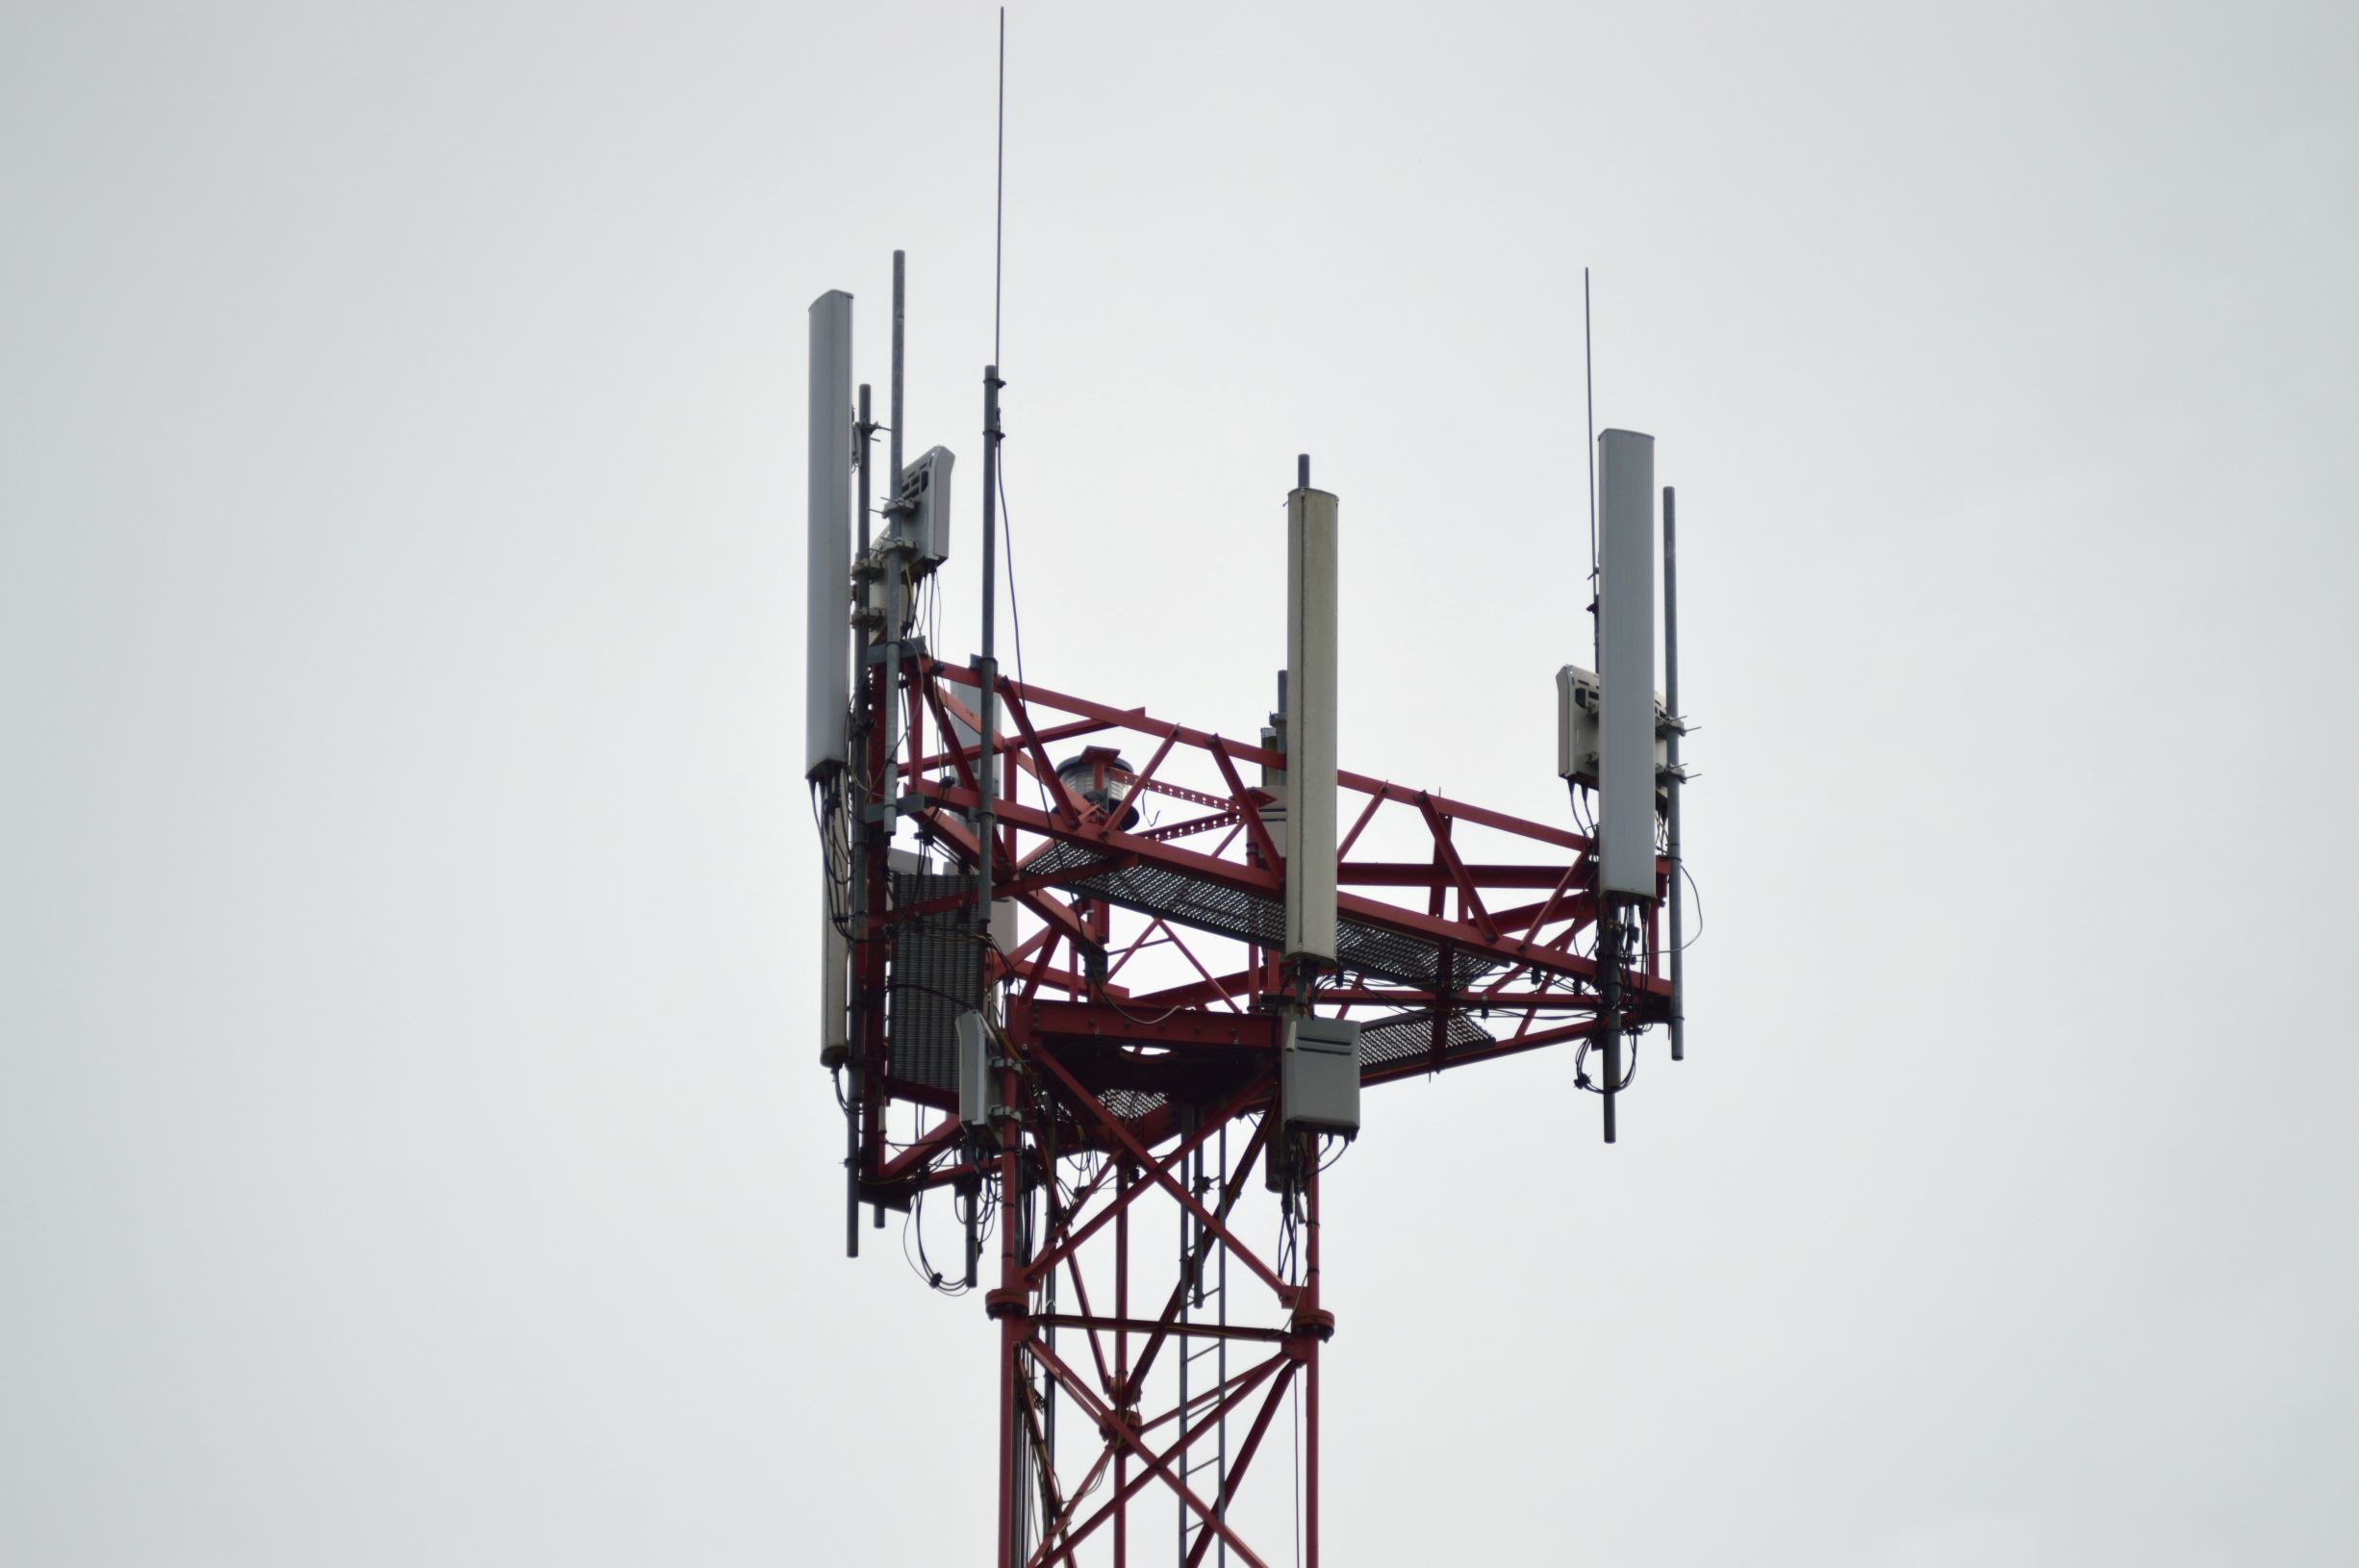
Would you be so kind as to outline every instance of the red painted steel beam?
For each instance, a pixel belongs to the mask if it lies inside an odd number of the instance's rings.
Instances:
[[[1205,731],[1151,718],[1142,708],[1121,709],[1002,677],[1000,684],[1004,695],[1145,735],[1174,739],[1207,750],[1217,740],[1232,760],[1283,769],[1284,754]],[[1413,805],[1428,798],[1447,815],[1479,825],[1585,852],[1592,848],[1591,839],[1552,825],[1522,819],[1425,791],[1408,790],[1370,776],[1338,770],[1338,786],[1385,800]],[[926,673],[952,684],[976,686],[977,677],[962,667],[927,660]]]
[[[1215,1530],[1251,1568],[1268,1568],[1268,1564],[1245,1543],[1226,1522],[1172,1471],[1166,1454],[1156,1453],[1135,1434],[1120,1413],[1098,1401],[1054,1353],[1033,1340],[1028,1353],[1070,1393],[1109,1440],[1135,1456],[1179,1496],[1211,1530]],[[1184,1432],[1168,1453],[1192,1444],[1197,1434],[1251,1391],[1250,1386],[1202,1421],[1195,1431]],[[1115,1516],[1125,1501],[1147,1482],[1143,1475],[1136,1485],[1126,1484],[1101,1508],[1099,1518]],[[1283,1353],[1265,1363],[1272,1374],[1286,1360]],[[1074,1530],[1068,1542],[1078,1542],[1092,1526]],[[1059,1549],[1059,1555],[1070,1558],[1071,1544]]]
[[[1106,1442],[1080,1485],[1074,1489],[1061,1514],[1044,1529],[1041,1544],[1027,1561],[1027,1568],[1071,1561],[1077,1543],[1072,1536],[1072,1514],[1083,1500],[1093,1492],[1115,1457],[1117,1445]],[[1060,1534],[1064,1537],[1061,1546],[1056,1539]]]
[[[1057,1484],[1053,1444],[1049,1440],[1037,1394],[1029,1377],[1019,1379],[1018,1385],[1027,1427],[1036,1461],[1035,1470],[1041,1500],[1044,1540],[1048,1538],[1047,1521],[1053,1521],[1065,1512],[1065,1505]]]
[[[1070,996],[1082,996],[1093,989],[1100,995],[1118,1000],[1130,1000],[1129,988],[1108,981],[1092,986],[1085,972],[1061,967],[1043,961],[1028,961],[1012,966],[1009,973],[1012,978],[1025,982],[1025,995],[1031,995],[1042,985],[1053,986]]]
[[[1192,1260],[1175,1286],[1130,1377],[1125,1393],[1135,1399],[1177,1321],[1195,1268]],[[1270,1119],[1265,1116],[1258,1124],[1234,1170],[1225,1176],[1218,1208],[1219,1217],[1226,1222],[1248,1182],[1254,1167],[1266,1149],[1270,1133]],[[1288,1304],[1281,1292],[1281,1305]]]
[[[1025,1280],[1027,1288],[1036,1288],[1041,1277],[1075,1252],[1119,1210],[1143,1193],[1145,1187],[1133,1186],[1129,1194],[1076,1227],[1081,1210],[1121,1165],[1118,1160],[1108,1160],[1039,1240]],[[1173,1166],[1216,1134],[1224,1125],[1271,1098],[1275,1087],[1275,1072],[1263,1072],[1205,1114],[1200,1126],[1165,1158]],[[1161,1129],[1177,1124],[1168,1107],[1155,1115],[1140,1120],[1147,1136],[1124,1141],[1133,1151],[1159,1140]],[[1079,1090],[1080,1099],[1072,1108],[1089,1110],[1119,1127],[1121,1124],[1094,1096]],[[1044,1051],[1040,1059],[1053,1069]]]
[[[1348,885],[1429,888],[1439,882],[1455,882],[1448,871],[1425,862],[1345,862],[1338,867],[1338,881]],[[1555,865],[1517,865],[1482,863],[1461,865],[1460,869],[1473,885],[1484,888],[1551,888],[1559,885],[1564,873]]]
[[[1036,1253],[1027,1274],[1027,1283],[1036,1282],[1040,1275],[1078,1249],[1107,1223],[1120,1215],[1147,1190],[1143,1185],[1134,1185],[1063,1239]],[[1044,1052],[1035,1058],[1064,1082],[1079,1108],[1094,1114],[1103,1129],[1119,1129],[1122,1124],[1100,1101]],[[1174,1165],[1219,1129],[1219,1122],[1207,1118],[1205,1125],[1164,1158]],[[1157,1165],[1126,1131],[1121,1132],[1117,1147],[1132,1152],[1134,1157]]]
[[[1048,753],[1046,742],[1035,729],[1031,721],[1028,706],[1015,692],[1013,683],[1003,680],[999,683],[1003,698],[1003,709],[1015,722],[1035,764],[1035,776],[1057,803],[1059,813],[1077,824],[1088,815],[1088,806],[1058,775],[1055,763]]]
[[[1111,1396],[1116,1380],[1105,1355],[1103,1338],[1095,1327],[1087,1329],[1088,1341],[1101,1383]],[[1077,1302],[1085,1317],[1095,1316],[1077,1256],[1069,1256],[1064,1261],[1075,1291]]]
[[[960,1125],[953,1113],[935,1125],[875,1172],[874,1178],[881,1182],[897,1181],[921,1172],[944,1152],[959,1147]]]
[[[1156,1319],[1114,1318],[1060,1313],[1033,1315],[1030,1321],[1037,1325],[1146,1333],[1165,1332],[1182,1337],[1246,1340],[1281,1344],[1293,1337],[1292,1329],[1207,1324],[1175,1324]]]
[[[1243,782],[1230,757],[1225,742],[1214,736],[1209,748],[1210,753],[1230,789],[1235,808],[1243,819],[1251,840],[1266,867],[1278,867],[1283,865],[1283,856],[1271,837],[1258,806]]]
[[[1233,1012],[1243,1012],[1247,1009],[1239,1003],[1233,992],[1214,976],[1208,967],[1179,933],[1164,921],[1165,929],[1170,933],[1174,947],[1226,1005]]]
[[[1037,811],[1009,800],[994,805],[1002,819],[1025,829],[1102,850],[1135,854],[1138,860],[1264,898],[1282,898],[1283,882],[1276,873],[1213,858],[1169,845],[1154,843],[1097,824],[1075,831]],[[1585,979],[1595,977],[1594,961],[1578,955],[1533,948],[1497,931],[1486,935],[1477,923],[1450,920],[1349,893],[1337,893],[1339,917],[1432,942],[1447,941],[1509,964],[1523,958],[1539,967]],[[963,811],[979,804],[970,791],[922,780],[913,789],[936,805]],[[1635,974],[1631,982],[1642,989],[1660,987],[1667,997],[1667,982]],[[937,820],[951,821],[947,812],[935,811]]]
[[[960,740],[946,709],[940,685],[923,679],[915,683],[935,714],[946,748],[945,752],[937,756],[912,759],[902,770],[903,776],[915,777],[948,762],[954,767],[962,782],[969,788],[979,788],[976,765],[980,761],[981,744],[970,746]]]
[[[1157,843],[1169,842],[1238,823],[1242,821],[1241,814],[1231,806],[1209,815],[1166,826],[1141,829],[1134,836]]]
[[[1461,899],[1461,917],[1470,912],[1477,926],[1488,941],[1497,942],[1501,931],[1484,905],[1479,893],[1454,845],[1448,819],[1427,798],[1420,801],[1422,812],[1433,835],[1435,856],[1443,863]]]
[[[1384,797],[1381,794],[1370,795],[1369,800],[1338,844],[1338,863],[1349,855],[1351,849],[1384,801]]]
[[[1291,1385],[1297,1369],[1289,1364],[1275,1379],[1237,1454],[1222,1477],[1215,1506],[1225,1516],[1282,1399]],[[1186,1568],[1199,1568],[1214,1537],[1209,1530],[1202,1530],[1186,1560]]]
[[[1176,1154],[1169,1162],[1156,1163],[1121,1122],[1051,1055],[1044,1054],[1038,1060],[1099,1124],[1103,1133],[1141,1165],[1152,1181],[1161,1186],[1229,1249],[1230,1254],[1268,1284],[1284,1301],[1291,1300],[1288,1286],[1214,1215],[1170,1175],[1169,1165],[1178,1163]],[[1183,1151],[1201,1144],[1206,1132],[1217,1129],[1217,1123],[1208,1118],[1205,1128],[1181,1146]]]
[[[1108,1427],[1121,1419],[1119,1412],[1096,1417],[1106,1444],[1083,1487],[1078,1490],[1053,1528],[1062,1538],[1061,1544],[1052,1541],[1049,1530],[1029,1562],[1046,1564],[1066,1560],[1086,1537],[1120,1512],[1126,1503],[1158,1478],[1151,1471],[1144,1471],[1134,1479],[1120,1482],[1114,1495],[1078,1528],[1072,1524],[1071,1515],[1095,1485],[1109,1462],[1123,1452]],[[1162,1452],[1164,1460],[1202,1441],[1204,1434],[1275,1374],[1281,1384],[1292,1374],[1283,1352],[1249,1369],[1212,1392],[1220,1401],[1192,1427],[1183,1426],[1179,1438]],[[1186,1412],[1174,1410],[1134,1431],[1142,1432]],[[1086,1414],[1090,1413],[1089,1399],[1075,1391]],[[1050,1370],[1051,1357],[1040,1362],[1044,1370]]]
[[[1053,975],[1061,987],[1070,993],[1078,993],[1082,989],[1083,975],[1072,971],[1058,971],[1053,966],[1056,949],[1062,940],[1061,933],[1052,927],[1045,927],[1040,935],[1044,938],[1037,954],[1010,964],[1011,974],[1021,985],[1020,995],[1027,999],[1036,996],[1043,982]]]
[[[1010,1026],[1037,1040],[1077,1039],[1112,1043],[1272,1049],[1278,1044],[1277,1021],[1272,1017],[1201,1011],[1172,1011],[1145,1021],[1115,1006],[1075,1001],[1018,1000],[1009,1006]]]
[[[1013,763],[1021,771],[1032,774],[1045,792],[1053,786],[1050,779],[1042,779],[1038,770],[1021,736],[1002,730],[994,735],[993,746],[995,755]],[[976,711],[945,692],[941,699],[965,724],[979,731],[981,721]],[[1109,727],[1102,723],[1077,726],[1078,733],[1094,733]],[[905,770],[903,774],[915,782],[921,771]],[[1001,792],[1003,797],[1013,797],[1012,788]],[[971,678],[964,685],[977,686],[977,682]]]
[[[1125,775],[1129,784],[1128,795],[1135,795],[1140,792],[1155,788],[1154,776],[1175,744],[1173,737],[1165,736],[1144,768],[1135,772]]]
[[[973,709],[943,694],[938,683],[920,681],[945,739],[944,749],[928,753],[913,747],[916,754],[898,765],[900,777],[914,777],[937,768],[964,764],[961,771],[972,776],[972,765],[980,758],[980,744],[961,739],[950,721],[952,716],[968,728],[979,731],[979,718]],[[1042,730],[1037,737],[1043,746],[1100,733],[1116,726],[1105,721],[1080,721]],[[1002,731],[994,735],[994,755],[1012,756],[1028,769],[1022,737]]]
[[[1125,999],[1133,1006],[1157,1008],[1197,1006],[1214,999],[1228,998],[1250,985],[1255,977],[1254,970],[1235,972],[1224,976],[1212,976],[1198,965],[1203,980]]]
[[[1080,947],[1091,943],[1078,919],[1069,907],[1031,892],[1014,895],[1027,908]],[[924,813],[924,826],[959,851],[971,869],[978,859],[979,846],[972,831],[951,814],[935,808]],[[995,810],[1003,816],[1012,808],[1026,811],[1010,802],[995,802]],[[968,797],[965,805],[972,807],[980,801],[972,792],[964,792]],[[926,781],[920,781],[917,793],[926,793]]]
[[[1109,982],[1138,954],[1154,947],[1176,944],[1177,938],[1172,935],[1160,917],[1150,917],[1141,932],[1124,947],[1118,957],[1109,953],[1112,960],[1105,974]]]

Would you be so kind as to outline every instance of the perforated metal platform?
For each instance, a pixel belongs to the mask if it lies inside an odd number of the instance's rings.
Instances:
[[[954,897],[955,906],[896,923],[887,974],[892,1076],[937,1089],[955,1089],[956,1020],[980,991],[982,948],[976,938],[968,906],[975,883],[971,874],[896,872],[891,877],[893,901],[901,909]],[[1272,947],[1283,939],[1281,902],[1158,868],[1122,867],[1079,846],[1058,845],[1027,865],[1027,873],[1059,873],[1103,861],[1106,872],[1067,880],[1062,886],[1192,928]],[[1338,952],[1344,969],[1415,986],[1432,983],[1433,946],[1347,918],[1338,923]],[[1433,1014],[1430,1008],[1363,1020],[1357,1055],[1363,1069],[1426,1056],[1433,1047]],[[1464,1012],[1453,1011],[1444,1024],[1444,1052],[1492,1044],[1494,1039]],[[1106,1094],[1108,1107],[1127,1119],[1141,1116],[1165,1102],[1164,1094],[1124,1088]],[[1461,953],[1454,955],[1455,983],[1464,988],[1499,966],[1485,959]]]
[[[1267,947],[1278,947],[1284,939],[1283,902],[1161,867],[1124,865],[1083,846],[1058,842],[1025,865],[1025,874],[1061,875],[1103,862],[1105,872],[1063,879],[1061,887],[1180,925]],[[1432,985],[1437,969],[1437,944],[1358,921],[1346,914],[1337,919],[1337,957],[1339,969],[1420,987]],[[1452,989],[1465,989],[1501,966],[1495,960],[1460,949],[1452,954]]]
[[[1357,1058],[1362,1069],[1429,1055],[1433,1042],[1433,1011],[1421,1010],[1363,1022],[1358,1039]],[[1444,1025],[1444,1053],[1463,1048],[1492,1045],[1495,1039],[1460,1010],[1448,1013]]]

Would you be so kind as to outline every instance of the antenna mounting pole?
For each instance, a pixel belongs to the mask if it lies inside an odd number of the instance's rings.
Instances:
[[[1681,818],[1682,794],[1681,745],[1685,722],[1680,702],[1677,626],[1675,501],[1675,488],[1666,486],[1662,492],[1662,548],[1666,728],[1667,853],[1669,879],[1667,894],[1670,994],[1669,1036],[1671,1060],[1684,1061],[1684,921]]]
[[[893,306],[890,379],[889,494],[898,500],[902,475],[903,454],[904,329],[905,304],[905,252],[897,248],[893,253]]]

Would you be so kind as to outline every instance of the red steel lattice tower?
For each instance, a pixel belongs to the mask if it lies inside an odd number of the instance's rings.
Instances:
[[[1560,674],[1560,764],[1577,805],[1594,788],[1600,821],[1553,826],[1339,769],[1333,751],[1336,499],[1310,487],[1306,458],[1287,504],[1288,665],[1271,721],[1246,740],[1002,676],[991,644],[1000,378],[986,369],[982,495],[983,653],[967,666],[940,661],[916,633],[915,605],[949,557],[951,455],[939,448],[904,467],[899,437],[874,539],[868,388],[851,394],[850,295],[828,293],[812,306],[810,766],[826,860],[824,1060],[838,1074],[847,1125],[847,1251],[858,1252],[860,1207],[908,1213],[924,1259],[924,1202],[947,1197],[965,1242],[963,1267],[920,1270],[937,1288],[979,1290],[999,1339],[996,1555],[1002,1568],[1087,1561],[1267,1564],[1283,1556],[1252,1492],[1281,1440],[1300,1444],[1299,1552],[1319,1562],[1320,1362],[1336,1324],[1320,1273],[1320,1170],[1358,1129],[1360,1090],[1560,1044],[1577,1048],[1576,1081],[1605,1098],[1608,1140],[1631,1035],[1678,1021],[1676,623],[1665,619],[1666,702],[1654,699],[1652,442],[1618,431],[1602,438],[1599,670]],[[900,408],[900,272],[897,255],[893,407]],[[1670,587],[1670,496],[1664,492],[1665,604]]]

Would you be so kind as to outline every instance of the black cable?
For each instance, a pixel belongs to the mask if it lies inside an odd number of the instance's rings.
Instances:
[[[912,1193],[911,1205],[904,1223],[903,1249],[906,1261],[910,1236],[913,1230],[916,1236],[917,1258],[911,1265],[929,1288],[948,1296],[964,1296],[971,1288],[964,1283],[963,1277],[948,1277],[932,1268],[924,1244],[922,1213],[925,1192],[922,1188]]]
[[[1677,950],[1684,953],[1699,940],[1703,929],[1703,913],[1701,903],[1700,889],[1683,858],[1679,869],[1686,880],[1693,900],[1696,923],[1694,931],[1687,936]]]
[[[1018,686],[1026,685],[1020,604],[1012,542],[1012,516],[1005,493],[1005,459],[1002,445],[996,468],[996,483],[1000,503],[1000,531],[1003,557],[1006,569],[1009,603],[1018,674]],[[1057,805],[1050,794],[1047,781],[1035,775],[1032,781],[1041,798],[1043,810],[1053,815]]]

